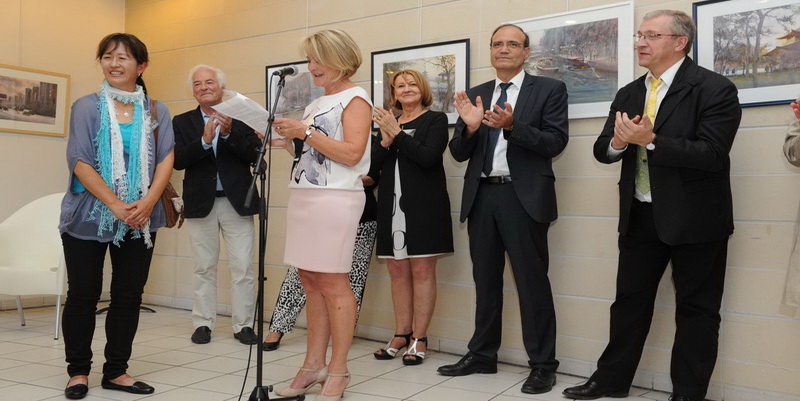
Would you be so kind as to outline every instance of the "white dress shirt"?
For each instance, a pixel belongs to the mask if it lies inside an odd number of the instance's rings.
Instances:
[[[506,156],[508,146],[508,142],[501,131],[495,148],[491,174],[493,176],[505,176],[510,175],[510,170]],[[521,71],[508,82],[512,84],[506,89],[507,99],[507,103],[511,104],[512,109],[516,109],[516,104],[525,75],[525,70]],[[504,83],[498,78],[496,78],[494,91],[490,105],[490,110],[492,110],[494,105],[498,100],[501,94],[500,83]],[[480,176],[485,177],[483,173]]]
[[[212,144],[207,144],[201,137],[201,142],[204,149],[212,149],[216,157],[217,150],[217,143],[220,136],[220,126],[216,126],[216,134],[212,140]],[[216,190],[221,192],[223,189],[219,175],[217,171]],[[204,121],[207,125],[209,117],[201,108],[201,113]],[[223,140],[227,140],[229,134],[222,136]]]

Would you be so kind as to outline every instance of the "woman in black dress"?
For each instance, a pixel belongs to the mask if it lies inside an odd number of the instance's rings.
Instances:
[[[435,268],[438,256],[453,251],[452,225],[442,157],[448,143],[448,120],[444,113],[429,110],[432,100],[432,92],[426,79],[419,71],[403,70],[394,74],[391,79],[391,105],[402,113],[396,119],[392,112],[376,107],[373,118],[380,130],[372,150],[373,164],[380,166],[381,178],[379,182],[377,250],[378,256],[386,259],[392,282],[392,295],[395,314],[396,334],[386,347],[375,352],[376,359],[393,359],[400,349],[408,347],[402,358],[405,365],[416,365],[422,363],[427,347],[427,330],[432,317],[436,299],[436,283]]]

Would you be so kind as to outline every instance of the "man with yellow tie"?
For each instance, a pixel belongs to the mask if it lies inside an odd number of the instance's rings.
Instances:
[[[658,10],[646,14],[635,36],[639,65],[648,69],[648,73],[619,90],[611,106],[608,120],[594,146],[595,159],[603,163],[622,162],[620,183],[619,256],[616,297],[611,307],[610,336],[608,345],[598,361],[598,368],[586,383],[563,390],[566,397],[583,400],[609,397],[626,397],[633,381],[651,323],[658,285],[667,265],[671,260],[676,302],[676,332],[671,361],[672,401],[698,401],[704,399],[716,361],[728,238],[733,231],[729,153],[742,116],[736,88],[727,78],[698,66],[688,56],[695,33],[694,22],[686,13],[670,10]]]

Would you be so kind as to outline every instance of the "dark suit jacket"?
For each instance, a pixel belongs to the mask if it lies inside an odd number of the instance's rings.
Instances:
[[[435,111],[428,111],[403,127],[416,129],[413,137],[400,131],[388,150],[380,144],[381,132],[372,143],[372,156],[371,163],[380,170],[378,209],[377,254],[382,255],[393,255],[393,244],[392,222],[394,208],[395,164],[399,165],[402,195],[400,203],[406,219],[406,233],[405,238],[409,255],[420,255],[453,252],[453,240],[450,207],[442,156],[448,144],[448,120],[446,114]]]
[[[507,158],[514,190],[527,213],[537,222],[547,223],[557,219],[557,210],[552,159],[563,151],[568,141],[568,107],[566,86],[563,82],[549,78],[532,76],[526,73],[513,111],[514,125],[511,131],[503,130],[503,136],[508,141]],[[464,136],[466,127],[459,117],[449,148],[455,160],[462,161],[469,160],[464,183],[460,221],[464,222],[470,213],[479,185],[487,142],[489,127],[482,125],[474,135],[468,138]],[[481,96],[485,110],[490,107],[495,85],[495,79],[470,89],[467,94],[474,104],[476,96]]]
[[[194,110],[175,116],[173,122],[175,137],[175,157],[174,168],[178,170],[186,169],[183,185],[184,214],[186,218],[196,218],[208,216],[214,203],[217,171],[228,199],[236,211],[243,216],[254,215],[258,210],[259,202],[254,200],[248,209],[244,209],[244,203],[251,180],[250,163],[255,162],[261,142],[252,129],[240,121],[233,119],[230,136],[226,139],[218,138],[216,157],[212,149],[204,149],[201,142],[205,123],[199,106]]]
[[[655,225],[659,238],[664,242],[671,245],[698,243],[722,240],[733,232],[732,200],[730,185],[730,164],[729,153],[741,119],[741,110],[735,85],[722,76],[698,66],[687,57],[677,72],[675,79],[659,107],[654,128],[657,137],[654,151],[647,151]],[[609,116],[601,134],[594,145],[595,158],[602,163],[613,163],[607,153],[613,133],[616,111],[627,112],[629,116],[642,115],[646,96],[645,75],[619,90],[611,106]],[[622,167],[619,185],[620,195],[619,233],[624,236],[627,232],[629,215],[635,189],[636,145],[629,145],[622,157]]]

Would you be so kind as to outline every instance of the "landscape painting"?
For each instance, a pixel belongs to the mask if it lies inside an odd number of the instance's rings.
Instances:
[[[0,131],[38,134],[56,136],[66,136],[66,106],[69,77],[65,75],[16,67],[0,65]]]
[[[406,69],[413,69],[419,72],[427,79],[432,92],[433,102],[429,109],[447,114],[449,124],[454,125],[458,116],[452,104],[452,98],[457,91],[466,90],[469,80],[469,39],[458,40],[375,52],[372,53],[372,99],[374,104],[387,110],[393,110],[390,103],[391,83],[391,78],[396,72]],[[373,129],[377,129],[377,125],[373,125]]]
[[[300,61],[298,62],[267,66],[266,71],[267,99],[267,108],[272,107],[277,91],[278,77],[271,74],[285,67],[292,66],[296,68],[297,74],[285,77],[285,85],[280,95],[277,106],[274,111],[269,111],[279,117],[285,117],[300,120],[302,119],[305,109],[312,101],[324,95],[324,88],[314,86],[312,77],[308,70],[308,61]]]
[[[566,83],[570,95],[569,104],[590,103],[600,101],[612,101],[618,87],[619,56],[618,51],[618,33],[619,19],[610,19],[528,32],[531,40],[531,52],[523,67],[529,74],[552,77]]]
[[[800,88],[800,0],[773,1],[769,2],[747,0],[743,1],[714,1],[695,4],[695,16],[698,21],[698,39],[695,54],[699,64],[725,76],[733,82],[739,90],[741,104],[746,106],[785,103],[798,97]]]
[[[618,89],[633,80],[633,47],[631,39],[633,35],[633,6],[630,1],[603,6],[573,11],[525,20],[512,22],[520,27],[529,35],[531,52],[523,68],[531,75],[549,77],[562,81],[566,84],[569,96],[569,118],[603,117],[608,115],[610,105]]]

